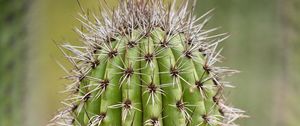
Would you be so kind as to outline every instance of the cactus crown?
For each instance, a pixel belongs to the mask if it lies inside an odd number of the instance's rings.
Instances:
[[[70,71],[65,71],[69,74],[66,78],[72,80],[72,84],[67,87],[66,91],[70,93],[70,97],[63,102],[66,106],[52,121],[50,125],[107,126],[124,126],[131,125],[138,126],[142,125],[157,126],[181,126],[185,125],[192,126],[235,126],[233,121],[244,115],[243,111],[232,107],[226,106],[224,102],[223,91],[224,87],[228,86],[227,82],[223,82],[223,77],[237,72],[226,68],[213,66],[220,60],[220,51],[216,51],[219,43],[228,37],[224,34],[208,35],[212,32],[216,30],[216,28],[205,30],[204,26],[207,22],[209,18],[205,18],[209,12],[198,18],[193,16],[193,9],[188,9],[188,2],[184,2],[176,9],[176,2],[165,6],[160,0],[122,0],[117,9],[112,10],[104,7],[100,17],[95,15],[91,16],[85,13],[80,15],[81,29],[76,29],[84,45],[78,46],[67,44],[62,45],[62,51],[75,68]],[[71,52],[71,56],[70,54],[64,50]]]

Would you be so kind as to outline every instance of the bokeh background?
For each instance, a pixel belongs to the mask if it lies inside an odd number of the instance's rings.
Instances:
[[[221,45],[224,49],[222,55],[226,57],[222,64],[240,70],[241,73],[229,78],[237,88],[227,90],[228,100],[234,105],[247,111],[250,118],[238,120],[241,126],[300,126],[300,80],[300,0],[197,0],[196,15],[201,15],[214,7],[213,17],[207,28],[220,27],[219,33],[228,32],[232,36]],[[60,102],[63,98],[64,94],[58,92],[63,90],[66,81],[60,78],[65,75],[63,71],[56,62],[68,65],[56,45],[62,42],[70,42],[78,44],[78,37],[72,28],[80,25],[76,18],[80,9],[76,0],[0,0],[0,126],[41,126],[46,124],[51,117],[61,105]],[[95,11],[99,9],[98,0],[79,0],[83,8]],[[106,0],[109,5],[113,6],[117,4],[117,0]]]

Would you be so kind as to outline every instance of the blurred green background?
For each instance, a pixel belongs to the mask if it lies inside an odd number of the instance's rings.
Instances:
[[[227,90],[228,101],[234,105],[247,111],[250,118],[238,120],[241,126],[300,126],[300,120],[300,20],[300,0],[197,0],[196,13],[198,16],[215,7],[212,20],[206,28],[221,27],[218,33],[227,32],[232,36],[221,45],[225,48],[222,54],[225,58],[222,64],[240,70],[241,73],[229,78],[237,88]],[[41,126],[46,124],[49,119],[54,115],[57,109],[61,106],[60,102],[65,95],[58,92],[64,89],[65,80],[60,78],[65,75],[63,71],[56,62],[58,61],[64,64],[68,65],[56,45],[56,42],[71,42],[75,44],[79,44],[77,35],[73,30],[74,26],[79,26],[79,22],[76,19],[77,15],[80,10],[76,0],[0,0],[0,112],[0,126]],[[98,0],[79,0],[83,8],[88,8],[92,11],[98,11]],[[109,5],[116,5],[117,0],[107,0]]]

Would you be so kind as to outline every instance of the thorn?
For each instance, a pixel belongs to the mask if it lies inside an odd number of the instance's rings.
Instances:
[[[152,61],[154,57],[155,56],[151,53],[148,53],[145,55],[144,56],[145,61],[149,63],[152,62]]]
[[[181,72],[175,67],[177,66],[174,66],[170,68],[170,73],[172,77],[177,78],[179,76],[179,72]]]
[[[118,51],[116,50],[111,50],[108,54],[108,55],[109,58],[113,58],[117,56],[118,55]]]

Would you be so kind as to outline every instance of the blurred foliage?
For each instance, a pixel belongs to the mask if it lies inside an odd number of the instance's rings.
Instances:
[[[0,58],[1,56],[0,65],[0,125],[6,126],[21,125],[21,117],[23,114],[21,108],[23,104],[23,98],[25,86],[24,82],[25,78],[24,74],[26,61],[25,62],[27,46],[25,40],[26,31],[25,16],[24,16],[28,7],[26,2],[23,0],[1,0],[0,3]]]
[[[299,56],[300,52],[300,16],[298,16],[300,11],[300,0],[197,0],[196,14],[199,15],[203,14],[209,10],[215,8],[210,24],[206,28],[213,28],[213,26],[221,26],[219,32],[228,32],[232,35],[227,41],[223,43],[224,51],[222,54],[226,57],[222,65],[226,65],[236,69],[241,70],[241,73],[229,78],[237,88],[228,90],[229,102],[233,102],[234,105],[247,111],[251,118],[239,120],[242,126],[298,126],[300,123],[299,119],[300,115],[299,99],[300,85],[300,60]],[[64,75],[63,70],[55,63],[58,61],[68,65],[56,45],[62,42],[72,42],[79,45],[77,34],[71,30],[76,26],[80,26],[76,18],[81,10],[76,0],[35,0],[30,7],[28,14],[28,23],[24,24],[23,19],[24,11],[21,11],[24,3],[20,0],[0,0],[0,54],[2,58],[0,61],[0,113],[7,113],[7,115],[0,114],[0,125],[10,126],[2,122],[8,122],[12,113],[18,113],[19,109],[3,109],[3,106],[12,106],[21,104],[7,104],[11,101],[20,100],[18,95],[13,95],[12,92],[21,90],[21,81],[17,79],[19,74],[18,70],[25,68],[20,66],[24,64],[24,56],[25,48],[29,49],[28,70],[24,74],[28,77],[27,81],[28,85],[25,98],[26,126],[37,126],[44,125],[61,105],[59,102],[65,96],[57,92],[62,90],[67,82],[59,78]],[[79,0],[83,8],[89,8],[90,11],[99,12],[99,4],[98,0]],[[29,27],[29,46],[21,42],[23,35],[23,26]],[[108,5],[116,5],[116,0],[106,0]],[[6,17],[7,13],[13,13],[13,17]]]
[[[231,79],[237,87],[233,90],[229,90],[230,101],[234,101],[234,105],[241,107],[247,111],[251,118],[241,120],[241,125],[246,126],[297,126],[300,122],[297,118],[299,118],[300,110],[298,96],[300,91],[299,68],[300,60],[299,56],[300,38],[299,33],[300,19],[298,15],[300,11],[300,0],[294,0],[226,0],[222,1],[218,0],[198,0],[198,14],[204,13],[208,9],[215,8],[215,15],[211,22],[212,26],[221,26],[221,31],[230,33],[231,37],[223,44],[224,48],[223,54],[226,58],[224,62],[228,65],[241,71],[241,73],[234,76]]]

